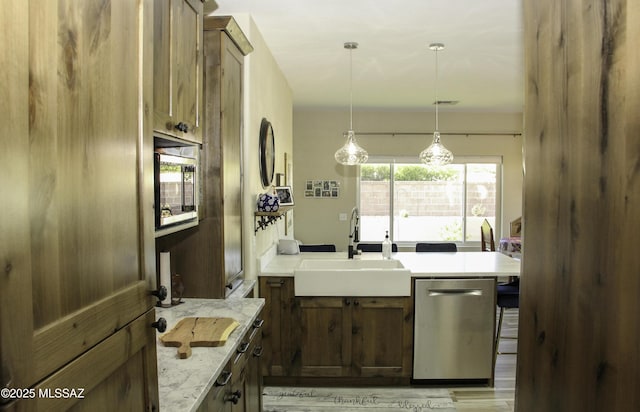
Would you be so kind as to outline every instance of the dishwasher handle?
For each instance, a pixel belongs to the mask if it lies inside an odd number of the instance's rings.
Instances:
[[[482,296],[484,292],[480,289],[476,289],[454,288],[450,288],[446,289],[428,289],[428,297],[445,296]]]

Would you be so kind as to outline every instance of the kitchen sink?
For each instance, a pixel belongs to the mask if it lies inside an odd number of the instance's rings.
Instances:
[[[295,291],[295,296],[410,296],[411,284],[411,273],[397,260],[325,259],[305,259],[294,269]]]

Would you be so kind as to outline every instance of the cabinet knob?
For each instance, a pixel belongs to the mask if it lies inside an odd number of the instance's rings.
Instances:
[[[166,298],[168,293],[166,287],[161,285],[158,290],[152,292],[152,296],[153,295],[157,297],[159,301],[164,301]]]
[[[349,306],[351,303],[352,302],[348,299],[345,299],[345,305]]]
[[[358,300],[354,300],[354,306],[358,306],[359,305],[359,301]]]
[[[166,319],[161,317],[157,321],[152,323],[151,326],[157,329],[158,332],[165,332],[167,327],[167,323]]]
[[[188,128],[187,124],[183,123],[184,122],[180,122],[174,126],[175,129],[184,133],[187,133],[189,128]]]
[[[252,354],[255,357],[261,357],[264,351],[263,346],[257,346],[254,350]]]
[[[252,327],[257,329],[262,327],[264,322],[264,320],[262,319],[256,319],[253,323]]]
[[[227,395],[226,400],[232,402],[233,404],[237,404],[239,400],[242,396],[242,394],[240,390],[236,390],[228,396]]]

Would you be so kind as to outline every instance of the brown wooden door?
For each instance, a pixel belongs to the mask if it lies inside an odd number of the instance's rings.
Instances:
[[[151,280],[156,276],[153,236],[152,137],[151,120],[144,108],[151,104],[152,89],[150,81],[152,74],[144,63],[151,61],[152,51],[151,10],[152,0],[109,3],[109,7],[100,8],[97,1],[35,0],[30,2],[27,22],[23,10],[15,16],[2,13],[2,24],[18,22],[29,30],[28,60],[24,62],[24,51],[17,55],[23,59],[20,78],[29,80],[14,83],[21,115],[16,118],[21,127],[11,139],[10,162],[0,162],[0,175],[11,177],[10,187],[3,179],[3,202],[9,214],[3,216],[0,243],[4,272],[0,280],[0,325],[1,387],[25,388],[30,387],[120,330],[151,308],[155,302],[149,294]],[[148,380],[148,393],[153,394],[158,381],[155,377]],[[149,369],[153,365],[137,362]],[[27,117],[29,125],[20,124]],[[23,103],[28,94],[28,107]]]
[[[265,299],[265,305],[263,311],[264,324],[262,328],[263,348],[263,356],[261,361],[262,375],[267,376],[287,376],[291,375],[295,357],[299,358],[299,347],[298,340],[299,328],[296,303],[294,293],[294,277],[259,277],[259,296]]]
[[[159,131],[180,138],[201,142],[202,82],[202,30],[203,6],[201,0],[156,0],[154,4],[154,58],[154,128]],[[179,130],[178,124],[186,124],[187,130]]]
[[[384,297],[380,298],[356,297],[352,301],[353,309],[352,313],[353,367],[355,376],[370,377],[378,376],[391,377],[411,377],[412,333],[413,321],[411,305],[411,299],[407,297]]]
[[[301,319],[301,345],[300,366],[301,376],[318,376],[327,377],[350,376],[352,331],[351,312],[352,298],[328,297],[312,297],[310,298],[297,298]]]

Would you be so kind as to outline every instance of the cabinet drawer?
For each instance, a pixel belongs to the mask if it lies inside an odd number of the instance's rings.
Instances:
[[[235,355],[232,359],[232,373],[237,376],[238,376],[246,364],[250,357],[257,355],[257,356],[261,356],[262,352],[262,344],[261,329],[264,321],[260,318],[257,318],[250,329],[246,332],[237,349]]]

